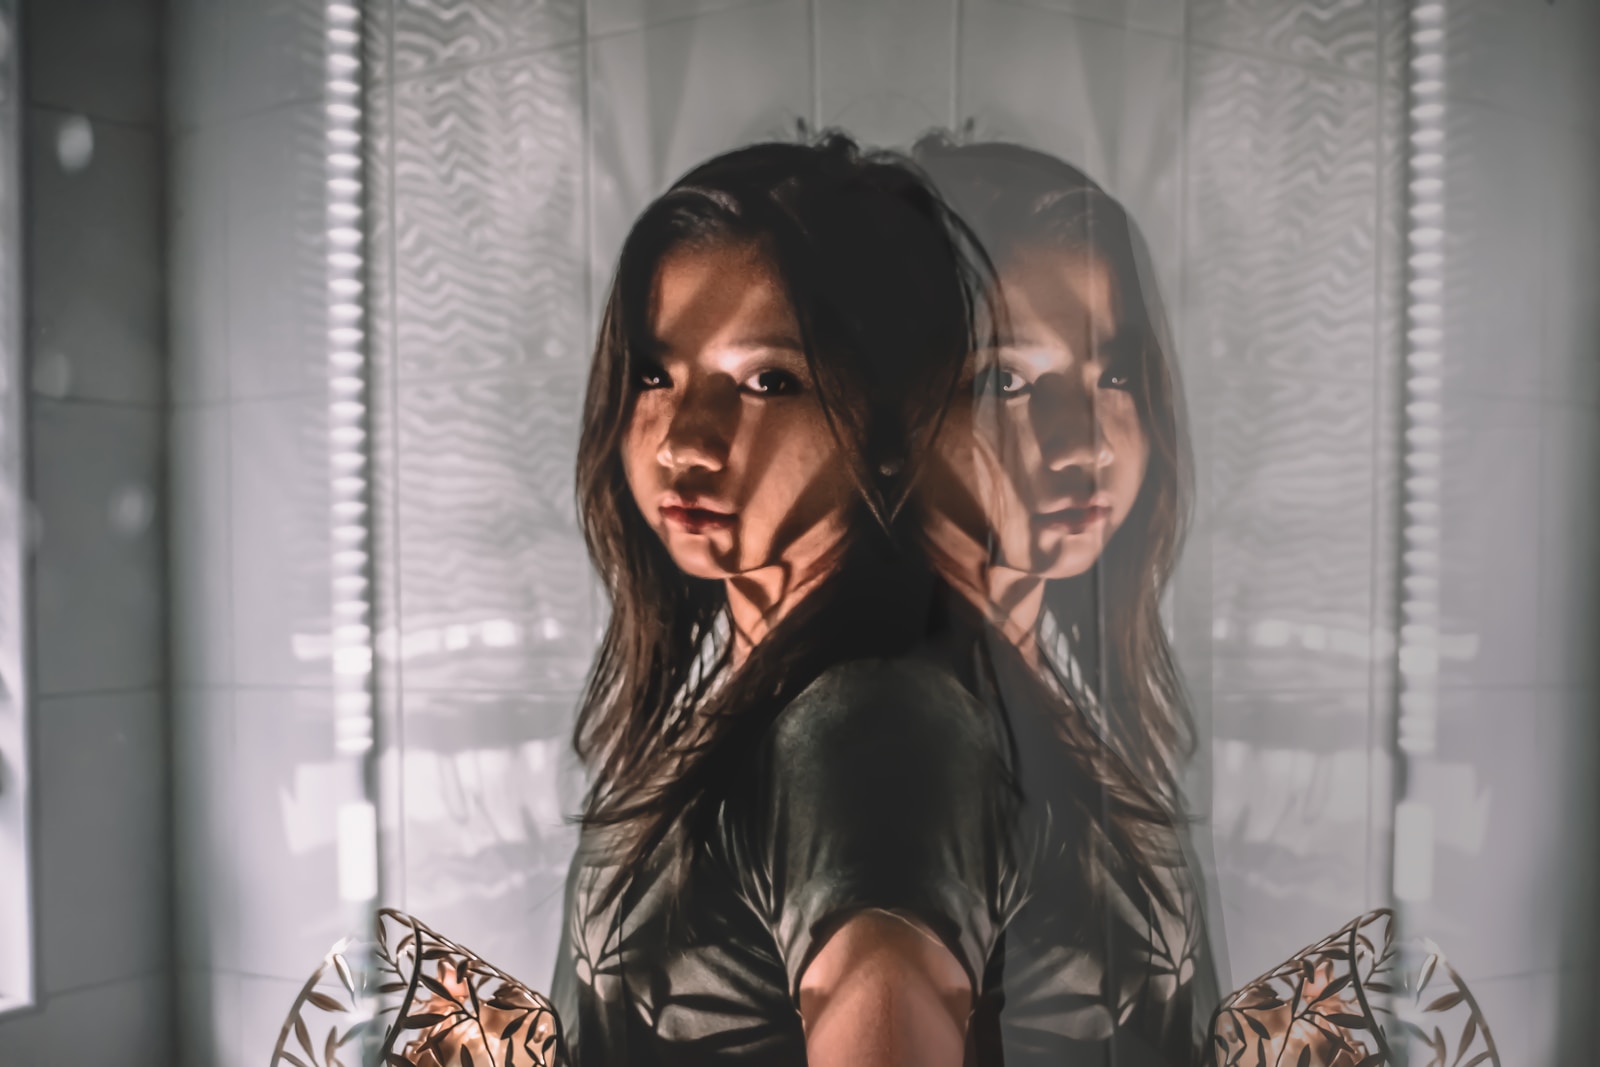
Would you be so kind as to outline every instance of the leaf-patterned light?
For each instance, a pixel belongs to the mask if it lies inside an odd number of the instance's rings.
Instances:
[[[386,908],[378,913],[376,934],[369,944],[348,939],[334,946],[298,994],[281,1031],[271,1062],[272,1067],[347,1067],[376,1061],[391,1067],[567,1067],[557,1014],[548,999],[407,914]],[[375,1018],[362,1018],[363,1004],[375,1001],[380,1007]],[[370,966],[352,966],[350,959],[370,952]],[[326,1033],[319,1043],[311,1035]]]

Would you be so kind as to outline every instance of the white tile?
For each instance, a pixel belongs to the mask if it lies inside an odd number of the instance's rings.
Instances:
[[[1182,334],[1191,359],[1204,359],[1254,375],[1262,371],[1371,385],[1375,360],[1379,116],[1375,87],[1368,81],[1280,64],[1235,52],[1193,45],[1188,50],[1187,184]]]
[[[55,0],[27,10],[25,79],[30,102],[128,123],[153,123],[160,118],[160,102],[162,5],[151,0]]]
[[[1538,677],[1539,532],[1542,522],[1539,470],[1542,414],[1536,402],[1461,395],[1444,399],[1444,437],[1441,449],[1442,511],[1439,516],[1441,566],[1435,598],[1441,612],[1440,685],[1529,685]]]
[[[230,487],[234,669],[237,682],[260,685],[318,684],[330,677],[331,560],[330,461],[326,397],[257,401],[234,405],[231,412]]]
[[[591,36],[614,33],[657,23],[682,19],[689,16],[759,5],[764,0],[588,0],[588,29]]]
[[[591,570],[577,527],[571,485],[585,367],[552,363],[535,374],[410,385],[400,392],[398,516],[400,607],[398,656],[405,688],[449,692],[490,690],[572,695],[581,688],[594,647],[595,624],[588,595]]]
[[[169,141],[169,237],[167,305],[169,339],[168,398],[177,404],[224,400],[228,395],[228,357],[227,132],[209,128],[173,136]]]
[[[1600,184],[1594,176],[1600,171],[1600,135],[1556,129],[1549,132],[1549,151],[1541,154],[1539,172],[1548,184],[1548,195],[1544,198],[1542,280],[1544,321],[1542,378],[1546,397],[1600,410],[1600,302],[1593,296],[1600,283]]]
[[[159,500],[160,413],[152,410],[34,400],[31,422],[32,482],[39,522],[33,587],[35,688],[40,695],[153,687],[164,677],[164,593],[162,530],[165,520]]]
[[[1192,39],[1253,51],[1292,63],[1320,66],[1356,75],[1371,76],[1377,69],[1380,0],[1190,0],[1188,26]]]
[[[1370,715],[1367,695],[1280,692],[1248,695],[1216,694],[1213,715],[1213,836],[1228,964],[1235,987],[1276,965],[1300,949],[1332,933],[1367,908],[1368,805],[1371,771],[1368,743]]]
[[[170,659],[175,682],[217,684],[233,680],[232,561],[230,491],[230,412],[225,406],[176,408],[170,418],[168,486],[171,515],[170,634]]]
[[[179,1067],[258,1067],[265,1059],[250,1060],[241,1055],[240,1004],[240,976],[227,972],[179,969],[175,985],[178,1002],[176,1043]]]
[[[514,696],[410,694],[406,697],[404,768],[405,907],[442,932],[541,989],[552,972],[561,925],[564,881],[576,841],[570,818],[581,806],[583,784],[569,752],[574,701]]]
[[[325,122],[320,105],[293,105],[242,119],[233,126],[229,150],[227,312],[231,395],[235,400],[291,394],[326,394],[328,378],[328,292],[325,182]]]
[[[900,0],[871,4],[840,0],[823,0],[816,6],[817,42],[817,90],[820,102],[819,125],[842,127],[866,144],[908,146],[927,129],[954,124],[956,0]]]
[[[169,851],[166,814],[167,749],[162,703],[154,691],[40,700],[36,705],[38,788],[38,910],[42,988],[48,995],[163,971],[168,963],[167,901],[170,888]]]
[[[586,363],[592,338],[584,314],[586,254],[581,47],[570,47],[408,79],[395,86],[392,151],[394,232],[395,339],[400,378],[407,381],[569,362]]]
[[[1471,102],[1453,102],[1446,112],[1444,153],[1449,162],[1449,180],[1445,185],[1444,296],[1444,372],[1446,388],[1497,396],[1537,396],[1540,390],[1542,314],[1541,189],[1546,180],[1545,140],[1537,123]]]
[[[1527,116],[1537,115],[1543,100],[1545,24],[1549,16],[1546,4],[1507,3],[1502,0],[1457,0],[1445,7],[1445,91],[1454,99],[1473,100]]]
[[[1199,503],[1208,513],[1211,557],[1214,685],[1225,691],[1303,689],[1368,692],[1370,662],[1380,644],[1373,631],[1371,574],[1376,552],[1373,542],[1373,419],[1371,391],[1358,387],[1234,372],[1218,377],[1209,411],[1213,446],[1211,496]]]
[[[228,111],[232,73],[228,52],[228,0],[169,0],[165,22],[166,83],[165,88],[166,114],[172,130],[188,132],[213,123]]]
[[[1600,625],[1600,572],[1594,549],[1600,533],[1600,420],[1592,408],[1551,404],[1544,410],[1539,517],[1540,593],[1537,633],[1540,651],[1539,676],[1548,683],[1594,687],[1600,677],[1593,648]]]
[[[171,1001],[168,978],[161,974],[138,979],[99,986],[51,999],[48,1010],[52,1067],[115,1063],[127,1067],[167,1067],[172,1062]]]
[[[401,78],[445,64],[475,64],[504,55],[578,40],[582,30],[583,0],[407,0],[383,6],[393,13],[395,75]]]
[[[1067,12],[1140,29],[1149,30],[1169,35],[1179,35],[1183,33],[1185,0],[1001,0],[1031,7]]]
[[[973,121],[978,139],[1013,140],[1053,154],[1082,169],[1125,204],[1148,241],[1162,291],[1171,298],[1176,296],[1184,118],[1182,44],[1171,39],[1064,15],[982,1],[963,5],[958,123]]]
[[[1431,808],[1435,824],[1432,892],[1429,901],[1407,905],[1406,931],[1435,940],[1468,982],[1522,974],[1557,964],[1561,949],[1561,870],[1571,829],[1557,784],[1564,757],[1550,727],[1550,703],[1543,691],[1519,688],[1440,692],[1436,751],[1430,757],[1411,760],[1409,794]]]
[[[1540,723],[1546,732],[1542,748],[1555,754],[1557,764],[1548,774],[1547,788],[1565,818],[1565,828],[1549,874],[1557,888],[1555,906],[1551,909],[1561,929],[1561,966],[1583,970],[1589,968],[1600,932],[1594,904],[1600,897],[1600,834],[1596,834],[1596,817],[1600,810],[1600,714],[1600,689],[1556,689],[1546,693],[1547,716]]]
[[[324,90],[326,5],[323,0],[226,0],[229,114],[251,114],[288,103],[318,100]]]
[[[223,689],[178,688],[174,692],[172,706],[174,888],[177,953],[180,968],[206,973],[240,967],[239,939],[244,917],[240,910],[240,880],[237,855],[241,847],[239,809],[238,746],[233,692]]]
[[[55,111],[30,111],[28,125],[28,297],[33,389],[44,395],[154,405],[162,396],[163,318],[160,138],[156,132],[110,122],[90,121],[92,154],[79,170],[62,165],[58,139],[83,117]]]
[[[0,1015],[0,1061],[6,1067],[51,1067],[48,1016],[41,1006],[27,1010]]]
[[[1551,976],[1556,986],[1553,998],[1559,1009],[1559,1040],[1554,1056],[1544,1062],[1552,1067],[1581,1062],[1592,1055],[1600,1040],[1600,1022],[1593,1010],[1596,993],[1600,991],[1600,985],[1591,963],[1585,961],[1582,965],[1566,968]]]
[[[320,956],[305,968],[305,975],[294,981],[249,975],[240,977],[239,1017],[240,1024],[238,1044],[219,1060],[218,1067],[257,1067],[270,1061],[289,1011],[304,981],[320,960]]]
[[[811,81],[808,47],[778,47],[776,42],[805,42],[811,33],[808,5],[798,0],[783,0],[696,19],[668,23],[643,31],[602,38],[591,45],[589,56],[592,244],[595,301],[602,300],[626,231],[646,204],[690,168],[723,151],[759,140],[792,140],[797,118],[811,116]]]
[[[1509,1067],[1562,1067],[1581,1060],[1556,1058],[1556,1040],[1559,1028],[1558,1009],[1560,1002],[1557,975],[1545,972],[1482,981],[1463,975],[1483,1014],[1499,1054],[1499,1062]],[[1593,1053],[1590,1048],[1582,1050],[1584,1057]]]
[[[234,698],[237,715],[237,763],[234,782],[238,808],[238,840],[232,855],[239,896],[239,966],[244,973],[304,982],[335,941],[352,933],[338,891],[337,817],[339,805],[362,799],[357,769],[335,751],[331,694],[316,690],[240,690]]]
[[[1600,5],[1570,1],[1550,4],[1545,12],[1544,63],[1545,82],[1541,109],[1558,128],[1584,131],[1593,136],[1600,136],[1600,111],[1594,104],[1600,97],[1600,63],[1596,62],[1596,42],[1600,40]]]

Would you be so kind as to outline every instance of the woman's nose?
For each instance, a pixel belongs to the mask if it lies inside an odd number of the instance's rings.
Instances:
[[[1049,469],[1058,471],[1076,467],[1094,471],[1110,466],[1115,456],[1101,425],[1093,394],[1089,390],[1066,386],[1056,389],[1036,391],[1034,419],[1044,463]]]
[[[732,412],[714,387],[702,386],[686,391],[669,420],[657,454],[658,463],[669,470],[678,471],[699,468],[715,471],[723,468],[727,461],[734,429],[729,424],[730,417],[737,419],[736,396]]]

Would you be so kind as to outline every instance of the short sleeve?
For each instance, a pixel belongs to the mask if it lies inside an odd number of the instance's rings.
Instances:
[[[804,968],[836,924],[861,909],[889,909],[922,923],[948,946],[977,985],[998,935],[1008,847],[1005,763],[998,734],[984,710],[953,677],[931,662],[878,660],[851,663],[831,669],[783,711],[770,732],[761,767],[762,847],[767,868],[768,917],[795,997]]]

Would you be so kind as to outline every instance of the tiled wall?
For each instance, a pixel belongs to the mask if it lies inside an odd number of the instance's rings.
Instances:
[[[371,100],[381,126],[373,163],[379,384],[377,449],[385,728],[390,739],[387,890],[391,898],[510,971],[547,986],[560,927],[561,897],[582,783],[569,755],[572,714],[602,620],[574,514],[572,482],[579,410],[598,305],[626,228],[642,205],[682,171],[712,153],[752,139],[789,134],[797,117],[812,118],[811,7],[803,0],[761,4],[568,2],[536,7],[411,3],[383,4],[372,57],[382,79]]]
[[[1549,5],[1457,0],[1449,6],[1446,72],[1446,337],[1442,628],[1453,653],[1442,665],[1438,752],[1416,769],[1416,793],[1433,805],[1438,825],[1435,892],[1415,917],[1458,961],[1498,1028],[1504,1063],[1579,1063],[1593,1057],[1593,937],[1600,691],[1593,650],[1600,627],[1600,581],[1592,549],[1600,529],[1600,318],[1594,293],[1600,281],[1600,65],[1600,6],[1565,0]]]
[[[39,1067],[115,1062],[153,1066],[168,1063],[171,961],[169,916],[168,733],[163,595],[167,518],[161,462],[164,436],[161,193],[162,176],[156,4],[89,4],[102,19],[85,27],[65,5],[29,4],[19,43],[25,77],[22,105],[26,252],[22,287],[28,324],[21,369],[29,384],[27,438],[33,544],[31,626],[34,913],[37,950],[37,1008],[0,1018],[0,1064]]]
[[[519,4],[372,0],[373,270],[381,687],[391,793],[385,797],[386,896],[536,984],[549,973],[579,781],[567,754],[572,709],[601,617],[573,519],[570,466],[595,314],[625,226],[653,193],[706,154],[810,120],[892,143],[971,116],[979,133],[1030,141],[1085,166],[1127,202],[1147,232],[1176,322],[1200,463],[1201,510],[1173,607],[1186,673],[1213,735],[1215,856],[1232,978],[1244,979],[1383,898],[1397,456],[1402,18],[1390,0],[884,0],[588,0]],[[178,0],[173,6],[173,456],[179,869],[184,1047],[190,1063],[260,1062],[297,979],[337,933],[332,848],[316,820],[334,801],[316,777],[332,746],[316,634],[327,627],[321,341],[298,324],[321,321],[316,70],[306,67],[318,4]],[[1438,892],[1427,925],[1483,993],[1509,1063],[1552,1064],[1563,974],[1578,958],[1551,917],[1583,901],[1586,842],[1528,828],[1593,828],[1592,662],[1594,493],[1600,378],[1594,308],[1595,131],[1577,102],[1594,99],[1581,3],[1459,0],[1452,73],[1454,267],[1450,415],[1447,613],[1456,649],[1433,784],[1441,809]]]
[[[296,990],[333,942],[350,932],[338,898],[334,834],[336,808],[351,797],[336,761],[328,652],[330,539],[323,99],[323,4],[307,0],[174,0],[167,4],[167,136],[171,354],[168,476],[172,495],[173,748],[178,1059],[191,1067],[258,1067],[266,1062]]]

